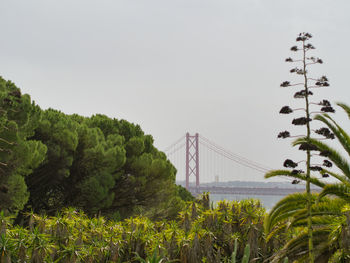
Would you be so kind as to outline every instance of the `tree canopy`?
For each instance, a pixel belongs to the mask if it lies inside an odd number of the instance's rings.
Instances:
[[[145,135],[140,126],[130,123],[125,120],[119,120],[99,114],[89,117],[80,116],[76,114],[68,115],[53,109],[43,110],[32,102],[28,95],[22,95],[19,89],[11,82],[0,77],[0,151],[1,158],[0,171],[3,175],[0,179],[0,190],[1,208],[6,210],[15,215],[20,211],[24,212],[32,210],[37,213],[54,214],[64,207],[73,206],[83,210],[89,215],[100,214],[116,218],[125,217],[140,211],[151,211],[158,207],[165,207],[165,203],[182,202],[181,195],[175,184],[175,178],[176,170],[163,153],[154,147],[152,135]]]

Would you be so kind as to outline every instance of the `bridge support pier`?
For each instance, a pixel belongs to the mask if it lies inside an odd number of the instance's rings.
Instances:
[[[199,136],[197,132],[194,136],[192,136],[188,133],[186,133],[186,189],[189,189],[189,177],[193,174],[196,178],[196,186],[198,189],[199,185]]]

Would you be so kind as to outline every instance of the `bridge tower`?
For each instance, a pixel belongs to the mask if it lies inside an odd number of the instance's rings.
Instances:
[[[193,174],[196,178],[196,187],[199,187],[199,136],[197,132],[194,136],[192,136],[188,133],[186,133],[186,189],[189,189],[189,177]]]

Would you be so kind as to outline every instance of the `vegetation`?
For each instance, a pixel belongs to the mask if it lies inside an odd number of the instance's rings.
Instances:
[[[328,168],[323,168],[317,172],[321,175],[328,175],[337,180],[333,182],[324,182],[315,176],[310,179],[312,183],[322,188],[321,194],[314,194],[312,204],[312,224],[314,229],[314,233],[315,256],[316,262],[347,262],[350,258],[350,244],[348,240],[350,232],[349,194],[350,172],[349,165],[350,150],[350,137],[328,114],[325,114],[314,117],[322,122],[332,131],[348,156],[344,158],[339,152],[329,145],[318,140],[311,139],[310,142],[317,147],[318,151],[323,155],[326,153],[328,158],[339,172],[332,171]],[[265,222],[265,227],[270,236],[283,232],[290,232],[290,241],[274,256],[274,261],[278,262],[279,259],[286,255],[292,259],[303,259],[307,252],[307,247],[305,237],[305,232],[307,212],[305,208],[306,194],[293,194],[281,200],[271,211]],[[350,110],[349,106],[339,103],[349,116]],[[306,180],[306,177],[298,176],[299,180]],[[301,138],[294,143],[300,143]],[[269,173],[272,177],[273,172]],[[281,174],[282,170],[277,173]]]
[[[302,82],[292,83],[288,81],[284,81],[281,85],[281,87],[294,87],[303,86],[303,90],[297,91],[294,95],[295,99],[305,99],[305,107],[294,109],[288,106],[284,106],[280,111],[281,114],[289,114],[295,111],[301,110],[303,113],[302,117],[293,119],[292,124],[294,125],[301,126],[305,125],[305,129],[306,135],[301,139],[296,141],[294,145],[299,145],[299,150],[306,151],[306,157],[305,164],[306,171],[295,169],[300,162],[295,162],[289,159],[285,160],[284,167],[293,169],[289,171],[273,171],[267,174],[266,177],[275,176],[279,174],[285,175],[288,174],[292,176],[296,174],[300,177],[304,177],[306,184],[305,183],[306,199],[308,236],[309,262],[314,263],[312,213],[312,199],[310,186],[311,180],[311,170],[315,171],[321,168],[312,165],[311,161],[312,151],[317,150],[312,143],[311,131],[312,112],[311,107],[312,104],[321,105],[321,112],[335,112],[328,101],[324,100],[317,104],[310,101],[310,96],[314,95],[311,89],[316,88],[328,87],[329,85],[327,77],[323,76],[316,79],[309,76],[308,68],[312,65],[317,64],[322,64],[323,62],[320,58],[314,57],[308,54],[315,48],[312,44],[308,42],[312,36],[308,33],[301,33],[296,39],[296,41],[301,43],[300,45],[291,47],[291,51],[296,52],[301,51],[302,55],[301,58],[294,59],[290,57],[284,60],[289,63],[298,63],[302,66],[293,68],[289,71],[293,74],[296,74],[302,76]],[[314,131],[316,133],[332,139],[334,136],[328,129],[325,128]],[[279,133],[278,138],[288,138],[292,136],[289,131],[284,131]],[[299,183],[298,178],[292,182],[295,183]]]
[[[110,218],[125,218],[131,215],[141,214],[156,218],[174,218],[184,205],[182,198],[189,201],[191,196],[185,189],[181,189],[175,185],[175,176],[176,170],[163,153],[157,150],[153,145],[153,140],[152,136],[144,134],[140,127],[123,120],[112,119],[103,115],[95,115],[89,118],[76,115],[68,115],[52,109],[42,110],[30,100],[29,95],[22,95],[19,89],[11,82],[0,78],[0,119],[1,123],[0,134],[0,152],[1,158],[0,169],[0,209],[9,215],[18,216],[16,222],[23,223],[25,213],[32,211],[41,214],[54,215],[63,208],[71,206],[81,209],[89,216],[98,215],[103,215]]]
[[[265,211],[257,200],[247,200],[239,202],[219,202],[216,208],[209,208],[208,197],[206,194],[202,199],[196,202],[189,202],[176,221],[166,220],[153,222],[146,217],[133,217],[120,221],[113,221],[100,217],[89,218],[83,212],[72,209],[66,209],[55,217],[40,216],[32,213],[28,215],[30,219],[29,224],[26,228],[14,226],[10,223],[10,218],[0,214],[1,225],[0,250],[2,257],[1,262],[134,262],[236,262],[248,262],[249,258],[257,262],[261,262],[272,254],[271,246],[267,246],[264,238],[263,223]]]
[[[286,81],[280,85],[286,87],[302,85],[303,89],[295,93],[294,98],[304,99],[303,116],[293,120],[292,124],[305,126],[305,135],[294,140],[293,145],[306,152],[305,171],[295,168],[301,163],[286,159],[283,165],[289,169],[269,171],[265,177],[286,176],[293,179],[293,184],[305,182],[305,192],[292,194],[280,200],[268,215],[258,200],[226,201],[210,204],[208,192],[196,200],[184,187],[175,185],[176,170],[163,153],[154,147],[152,136],[144,134],[140,127],[123,120],[112,119],[103,115],[84,117],[77,115],[67,115],[54,109],[42,110],[25,95],[11,82],[0,78],[0,262],[188,262],[243,262],[350,262],[350,136],[328,113],[335,112],[327,99],[315,104],[310,101],[311,89],[330,86],[325,75],[317,79],[310,78],[307,70],[310,65],[324,63],[321,59],[306,55],[315,48],[308,42],[311,37],[309,33],[301,33],[297,39],[301,46],[294,46],[290,50],[303,52],[301,59],[286,58],[287,62],[301,63],[302,68],[293,68],[290,72],[302,76],[303,82],[294,84]],[[341,153],[322,139],[336,139],[342,148]],[[313,119],[325,126],[315,130],[316,136],[312,135],[310,123]],[[300,109],[284,106],[279,113],[288,114]],[[350,107],[342,103],[338,104],[350,118]],[[281,138],[295,137],[286,130],[277,135]],[[311,192],[310,183],[321,188],[320,194]],[[315,105],[321,106],[321,110],[315,117],[311,109]],[[322,164],[313,164],[314,160],[321,160]],[[334,178],[331,182],[324,179],[328,177]]]
[[[44,160],[47,152],[47,146],[40,142],[30,139],[33,135],[37,124],[40,118],[41,111],[36,105],[32,104],[28,95],[22,95],[20,91],[12,82],[0,79],[0,159],[0,210],[6,210],[9,214],[15,215],[21,210],[28,201],[29,195],[25,178],[31,174]]]
[[[306,52],[315,48],[310,44],[305,43],[312,35],[303,32],[296,40],[302,42],[302,49],[296,46],[292,47],[292,51],[302,50],[304,55],[301,60],[286,59],[287,62],[295,62],[302,61],[303,69],[295,68],[290,71],[304,76],[304,89],[294,94],[294,98],[305,98],[306,105],[304,109],[306,116],[292,120],[294,125],[306,125],[307,135],[298,138],[293,142],[293,146],[299,146],[300,150],[306,151],[306,172],[296,168],[300,162],[295,162],[289,159],[284,162],[284,166],[291,169],[271,171],[265,175],[268,178],[276,176],[286,176],[294,178],[293,183],[298,183],[303,180],[306,184],[306,192],[289,195],[280,201],[270,212],[265,221],[265,229],[267,236],[267,240],[278,235],[285,236],[287,241],[280,250],[271,257],[271,262],[280,262],[286,257],[297,262],[348,262],[350,258],[350,245],[348,238],[350,227],[349,200],[348,196],[350,177],[349,171],[350,137],[327,113],[335,111],[326,99],[318,103],[309,102],[309,96],[313,95],[310,88],[320,88],[329,86],[328,79],[324,76],[318,79],[308,77],[306,67],[309,64],[323,63],[319,58],[305,56]],[[323,141],[323,139],[336,139],[343,148],[347,156],[343,157],[338,151]],[[320,139],[311,137],[311,131],[309,123],[313,120],[320,121],[325,127],[314,130],[316,134],[324,137]],[[311,104],[320,105],[322,114],[318,114],[312,120],[310,109]],[[310,183],[322,188],[321,194],[310,193]],[[289,106],[284,106],[279,113],[285,114],[294,112]],[[279,133],[278,138],[287,138],[292,137],[288,131]],[[347,105],[338,103],[346,112],[349,116],[350,109]],[[319,162],[321,158],[322,165],[311,163],[311,155]],[[283,82],[280,86],[285,87],[300,85]],[[332,183],[322,179],[332,177],[338,182]],[[314,86],[308,86],[308,81],[315,81]],[[306,63],[307,59],[311,62]]]

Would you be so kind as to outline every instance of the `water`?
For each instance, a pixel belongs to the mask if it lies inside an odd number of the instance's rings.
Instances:
[[[223,200],[233,201],[234,200],[238,201],[240,200],[247,199],[251,198],[260,200],[262,204],[266,209],[268,211],[280,200],[285,196],[267,195],[243,195],[223,194],[210,194],[210,200],[215,203],[215,202]]]

